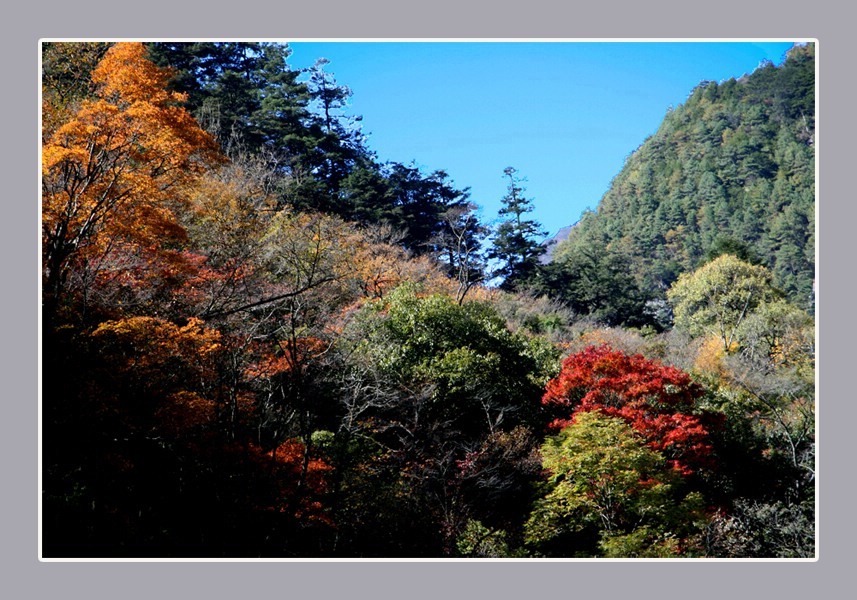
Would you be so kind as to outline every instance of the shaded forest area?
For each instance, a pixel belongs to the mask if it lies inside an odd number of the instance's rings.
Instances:
[[[701,84],[629,158],[596,211],[585,215],[548,264],[540,263],[542,226],[527,217],[533,206],[514,167],[504,171],[508,184],[498,227],[481,224],[468,194],[443,173],[378,159],[347,108],[351,90],[337,81],[322,58],[304,72],[289,67],[287,45],[262,43],[44,43],[42,133],[42,545],[45,558],[60,557],[791,557],[815,555],[814,138],[814,49],[796,45],[781,68],[769,64],[739,80]]]

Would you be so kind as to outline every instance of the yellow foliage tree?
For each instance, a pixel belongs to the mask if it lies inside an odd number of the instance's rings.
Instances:
[[[705,376],[713,378],[719,383],[726,381],[727,369],[724,360],[729,353],[734,353],[739,345],[734,341],[728,350],[724,348],[723,342],[717,335],[711,335],[704,339],[697,352],[694,363],[694,371]]]
[[[695,337],[718,336],[725,352],[729,352],[734,342],[739,341],[740,328],[749,315],[760,305],[773,300],[777,295],[771,284],[772,276],[770,271],[764,267],[750,264],[732,255],[724,254],[693,272],[682,274],[667,292],[667,298],[674,308],[675,324]]]

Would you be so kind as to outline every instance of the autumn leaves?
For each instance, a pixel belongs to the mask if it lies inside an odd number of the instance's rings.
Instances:
[[[186,200],[186,192],[206,166],[217,162],[216,144],[180,105],[182,97],[165,91],[169,73],[145,60],[143,45],[127,43],[113,46],[91,74],[96,96],[82,100],[74,117],[56,129],[48,138],[43,149],[43,257],[45,269],[43,283],[46,296],[46,319],[51,320],[72,287],[85,294],[86,282],[96,277],[103,266],[114,260],[117,252],[143,250],[165,250],[183,240],[184,232],[176,212]]]
[[[342,215],[300,210],[284,200],[278,187],[297,175],[251,152],[222,153],[183,105],[184,96],[170,91],[170,72],[150,62],[142,43],[53,47],[44,83],[43,184],[44,411],[46,548],[54,553],[172,556],[700,556],[734,546],[730,526],[768,493],[738,474],[747,463],[785,488],[781,454],[795,471],[809,467],[812,445],[811,399],[804,385],[781,392],[793,369],[804,378],[813,371],[811,318],[773,295],[764,269],[724,257],[679,280],[671,293],[679,333],[692,337],[694,376],[650,357],[667,355],[668,334],[614,329],[572,330],[574,315],[557,303],[480,286],[467,253],[477,244],[467,206],[446,214],[447,257],[419,245],[437,237],[428,229],[406,244],[390,225],[350,222]],[[416,169],[392,169],[414,201],[404,208],[415,212],[428,197],[460,202],[440,173],[423,182]],[[647,355],[597,342],[599,336],[621,342],[622,335],[639,337]],[[783,497],[811,502],[805,482]],[[389,201],[392,213],[402,209],[387,194],[363,202]]]

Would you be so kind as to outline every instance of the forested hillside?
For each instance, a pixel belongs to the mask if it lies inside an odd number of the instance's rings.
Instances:
[[[765,64],[748,76],[721,82],[701,82],[684,104],[670,111],[657,131],[629,156],[595,211],[584,214],[567,241],[553,250],[556,287],[562,288],[563,273],[577,270],[592,257],[629,265],[634,279],[624,283],[640,301],[635,308],[620,312],[615,321],[642,321],[639,308],[647,300],[660,299],[681,273],[691,271],[720,252],[731,252],[772,270],[774,285],[799,306],[810,310],[814,301],[813,292],[815,257],[814,114],[814,46],[810,45],[794,47],[781,67]],[[557,289],[555,295],[577,299],[568,289]]]
[[[323,59],[304,72],[289,67],[289,46],[270,43],[124,43],[65,42],[42,45],[42,549],[44,558],[100,557],[445,557],[449,558],[704,557],[805,558],[815,556],[815,348],[812,306],[813,100],[812,47],[794,49],[785,67],[766,66],[744,80],[702,85],[629,160],[596,214],[587,215],[545,265],[532,205],[515,167],[502,171],[508,186],[496,228],[481,223],[467,193],[442,170],[429,173],[376,156],[347,105],[352,91],[334,79]]]

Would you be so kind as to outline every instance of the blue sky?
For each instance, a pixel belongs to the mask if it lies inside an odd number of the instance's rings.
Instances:
[[[513,165],[526,180],[524,186],[535,207],[532,217],[551,233],[576,221],[586,208],[595,208],[629,154],[656,130],[670,106],[682,104],[692,89],[702,81],[720,81],[752,72],[764,59],[780,64],[792,42],[290,42],[292,68],[309,67],[319,56],[331,60],[326,69],[353,91],[348,114],[362,115],[369,146],[382,161],[413,162],[426,172],[443,168],[458,188],[470,188],[472,201],[480,206],[483,222],[495,221],[506,187],[503,169]]]

